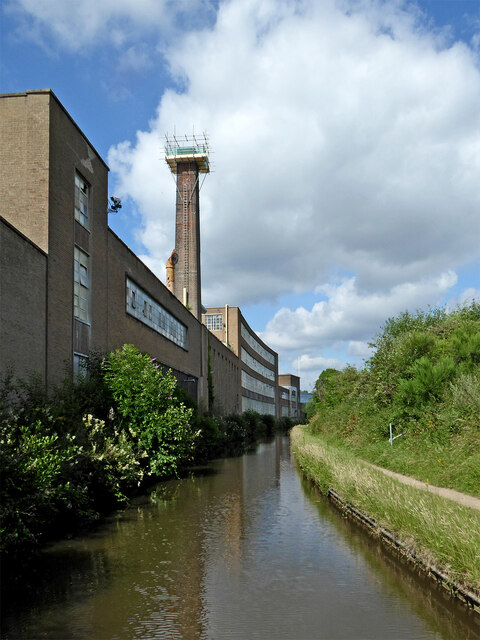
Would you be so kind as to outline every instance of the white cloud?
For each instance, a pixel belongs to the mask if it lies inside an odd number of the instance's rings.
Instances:
[[[347,14],[335,2],[275,2],[268,0],[235,0],[221,4],[215,27],[190,33],[165,52],[172,72],[185,87],[185,93],[165,92],[149,131],[139,133],[136,143],[113,147],[108,161],[123,191],[136,199],[143,217],[143,237],[148,253],[163,265],[173,247],[174,185],[161,157],[161,138],[166,131],[191,132],[193,126],[210,131],[216,171],[208,177],[201,195],[204,301],[210,305],[228,302],[242,305],[274,299],[286,292],[312,290],[318,282],[328,281],[332,268],[356,275],[359,290],[385,292],[405,282],[414,284],[477,258],[478,244],[474,229],[478,229],[480,156],[480,75],[473,52],[459,42],[447,48],[399,3],[344,2],[342,6],[355,9]]]
[[[322,371],[327,368],[343,369],[348,363],[361,368],[373,352],[367,343],[379,330],[387,318],[397,315],[406,309],[416,310],[427,305],[436,306],[457,282],[456,273],[448,272],[439,277],[426,279],[414,284],[406,283],[396,286],[386,293],[366,293],[358,290],[355,277],[338,284],[321,286],[317,289],[327,298],[315,304],[310,311],[301,307],[294,310],[283,308],[279,310],[268,324],[265,331],[259,334],[263,340],[282,354],[282,367],[300,373],[303,388],[311,389]],[[476,291],[470,288],[458,298],[458,302],[475,297]],[[292,359],[293,354],[301,352],[300,356]],[[325,352],[337,354],[326,357]]]
[[[214,13],[212,3],[208,0],[177,0],[173,2],[166,0],[76,0],[70,3],[63,0],[9,0],[5,8],[11,13],[15,13],[22,19],[27,20],[22,27],[30,30],[30,35],[37,38],[51,36],[65,49],[86,54],[104,46],[123,47],[126,43],[136,40],[140,41],[147,35],[156,34],[167,40],[176,35],[180,28],[187,28],[205,24],[205,19],[211,19]]]
[[[312,357],[307,354],[303,354],[291,363],[295,371],[296,370],[300,370],[302,374],[306,372],[322,370],[329,368],[341,369],[347,364],[336,358],[327,358],[320,356]]]
[[[458,306],[462,306],[466,304],[470,304],[475,301],[480,303],[480,289],[470,287],[465,289],[456,296],[449,299],[448,304],[448,308],[454,309]]]
[[[151,67],[153,65],[150,52],[145,45],[139,44],[141,45],[133,45],[126,50],[120,57],[118,63],[118,67],[120,71],[132,71],[137,72]]]
[[[180,89],[165,91],[147,131],[138,131],[135,139],[112,146],[108,157],[116,195],[133,200],[141,222],[134,233],[145,247],[144,261],[161,277],[174,243],[175,186],[162,154],[164,133],[208,130],[214,152],[215,172],[207,178],[201,194],[203,302],[208,305],[229,303],[243,306],[274,300],[284,294],[316,291],[322,299],[310,309],[280,309],[269,323],[262,337],[284,354],[301,353],[307,364],[323,366],[336,348],[347,359],[369,357],[364,344],[390,314],[439,302],[452,289],[458,268],[478,261],[478,213],[480,209],[480,75],[478,33],[469,45],[451,40],[451,32],[432,32],[427,17],[406,0],[228,0],[217,3],[213,0],[76,0],[8,0],[8,8],[23,18],[23,27],[36,39],[52,37],[65,48],[81,55],[93,54],[100,47],[111,46],[120,70],[136,72],[156,63],[160,54]]]
[[[357,362],[359,358],[363,361],[369,358],[372,354],[372,349],[369,347],[368,342],[364,341],[357,340],[353,340],[348,342],[347,354],[356,360]]]
[[[428,278],[416,283],[405,283],[395,286],[386,293],[368,293],[360,291],[355,278],[351,278],[338,285],[326,285],[320,288],[328,299],[315,303],[310,311],[302,307],[294,310],[283,308],[279,310],[268,324],[265,331],[260,334],[263,340],[277,350],[284,352],[311,349],[319,350],[350,345],[350,354],[359,357],[358,344],[372,337],[387,318],[396,315],[406,309],[413,309],[438,304],[457,281],[456,273],[448,272],[436,278]]]

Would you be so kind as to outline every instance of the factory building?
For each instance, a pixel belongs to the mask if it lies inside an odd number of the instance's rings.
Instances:
[[[263,414],[270,414],[280,418],[278,398],[278,355],[259,338],[249,326],[238,307],[227,306],[208,308],[202,318],[204,324],[221,342],[233,351],[240,361],[240,385],[241,407],[242,411],[250,409]]]
[[[49,388],[63,380],[67,374],[76,374],[92,352],[107,353],[130,342],[173,371],[177,379],[203,409],[221,413],[239,412],[249,408],[280,416],[278,397],[278,357],[251,329],[236,306],[202,315],[201,296],[199,216],[199,180],[209,170],[207,142],[184,146],[171,142],[165,149],[169,168],[177,175],[176,246],[171,258],[169,287],[165,286],[108,226],[108,167],[52,91],[45,89],[0,95],[0,120],[3,132],[0,152],[0,375],[11,369],[19,378],[38,373]],[[222,315],[225,326],[219,331],[210,327],[210,315]]]

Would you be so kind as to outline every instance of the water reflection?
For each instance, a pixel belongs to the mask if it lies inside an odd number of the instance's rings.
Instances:
[[[302,483],[291,462],[288,438],[279,438],[273,443],[260,445],[256,454],[218,461],[186,479],[160,483],[149,497],[137,501],[126,511],[110,519],[92,535],[54,545],[44,553],[21,597],[11,604],[3,620],[2,638],[96,639],[203,638],[326,639],[445,640],[478,638],[478,627],[445,597],[383,550],[381,546],[341,516],[307,484]]]

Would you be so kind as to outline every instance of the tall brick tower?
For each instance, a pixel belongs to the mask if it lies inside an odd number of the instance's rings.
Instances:
[[[194,316],[201,320],[200,229],[199,193],[206,175],[210,171],[208,139],[205,133],[201,137],[195,136],[178,138],[166,136],[165,153],[165,159],[172,173],[176,178],[177,194],[176,199],[176,222],[175,249],[167,264],[167,285],[177,298],[190,309]],[[200,185],[200,174],[204,175]]]

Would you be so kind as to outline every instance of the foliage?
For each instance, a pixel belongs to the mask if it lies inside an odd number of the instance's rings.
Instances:
[[[374,352],[364,369],[357,371],[350,366],[342,371],[326,370],[319,377],[309,411],[313,430],[324,435],[327,439],[357,451],[363,457],[398,471],[480,495],[480,472],[476,472],[478,446],[480,438],[480,303],[473,303],[452,310],[436,309],[427,312],[403,313],[397,317],[388,319],[380,332],[371,342]],[[390,422],[396,434],[403,434],[391,448],[388,440]]]
[[[1,537],[0,549],[13,549],[20,545],[37,543],[42,536],[51,532],[53,524],[61,520],[64,531],[73,518],[89,518],[95,515],[90,506],[87,491],[83,485],[73,482],[78,451],[74,436],[61,437],[47,429],[40,419],[30,426],[9,424],[4,422],[0,423],[0,464],[2,471],[2,499],[0,503]]]
[[[97,468],[97,475],[103,479],[103,484],[109,493],[115,496],[119,503],[127,500],[127,493],[133,487],[140,485],[144,477],[144,473],[137,455],[135,444],[125,431],[120,431],[115,428],[108,428],[105,421],[88,414],[83,419],[87,444],[84,448],[84,452]]]
[[[160,476],[177,473],[180,464],[190,457],[193,451],[195,435],[190,423],[192,411],[174,397],[176,381],[171,371],[163,373],[155,358],[151,359],[147,354],[142,354],[132,345],[125,346],[108,355],[103,362],[104,378],[115,402],[119,418],[119,429],[132,437],[137,444],[140,455],[148,460],[148,473]]]
[[[101,513],[122,504],[146,482],[181,472],[185,465],[229,454],[241,453],[257,439],[292,426],[288,419],[277,420],[271,415],[262,416],[252,411],[221,417],[200,415],[194,401],[176,382],[171,372],[165,372],[157,362],[130,344],[104,358],[98,354],[92,354],[84,374],[74,381],[70,375],[48,395],[40,378],[17,382],[10,372],[0,382],[0,462],[2,499],[0,505],[0,550],[10,552],[36,546],[49,539],[59,537],[97,519]]]

